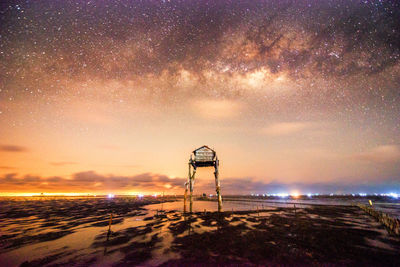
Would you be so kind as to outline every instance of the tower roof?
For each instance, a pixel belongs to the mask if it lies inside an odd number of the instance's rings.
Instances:
[[[215,153],[215,151],[206,145],[204,145],[194,150],[193,153],[197,152],[195,151],[204,150],[209,150]]]

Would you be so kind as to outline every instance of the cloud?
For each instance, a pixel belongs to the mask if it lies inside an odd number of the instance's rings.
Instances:
[[[126,168],[136,168],[142,165],[134,164],[127,164],[125,165],[118,165],[118,166]]]
[[[298,133],[310,128],[312,126],[310,123],[304,122],[280,122],[282,123],[278,123],[272,124],[262,129],[262,133],[263,133],[270,136],[283,136]]]
[[[400,150],[399,146],[395,145],[381,145],[364,152],[354,155],[355,158],[364,161],[372,162],[377,163],[391,163],[400,161]]]
[[[55,166],[59,166],[72,165],[77,164],[77,162],[63,161],[59,161],[61,162],[50,162],[51,165]]]
[[[368,193],[384,193],[393,191],[393,188],[400,188],[400,182],[395,180],[395,178],[377,182],[329,182],[325,183],[321,182],[313,183],[304,183],[300,182],[296,183],[272,182],[257,181],[251,177],[245,178],[229,178],[221,179],[221,188],[222,194],[252,194],[250,193],[262,194],[290,193],[294,191],[300,192],[301,194],[314,193],[328,194],[333,193],[355,193],[359,192]],[[195,188],[197,193],[208,192],[215,192],[215,183],[210,181],[202,184],[198,184]]]
[[[15,173],[7,174],[0,176],[0,186],[3,192],[46,192],[50,193],[63,192],[91,192],[95,193],[116,192],[114,193],[124,192],[161,192],[183,194],[184,186],[187,178],[172,178],[163,174],[146,173],[130,176],[106,175],[102,175],[92,171],[74,173],[71,178],[62,177],[58,176],[46,177],[31,175],[20,176]],[[271,182],[257,180],[253,177],[243,177],[239,178],[223,178],[220,180],[222,193],[224,195],[257,193],[262,194],[267,193],[271,194],[278,193],[289,193],[293,191],[297,191],[303,194],[312,193],[352,193],[356,192],[375,193],[381,193],[388,192],[400,187],[400,183],[396,177],[387,178],[383,181],[375,182],[321,182],[307,183],[301,182],[289,183],[273,181]],[[195,187],[195,194],[208,193],[215,193],[215,183],[211,180],[197,180]]]
[[[228,100],[222,100],[205,99],[194,102],[193,108],[195,113],[196,113],[202,117],[208,119],[217,119],[232,118],[239,115],[242,110],[243,110],[243,106],[240,102]]]
[[[15,167],[9,166],[0,166],[0,169],[7,170],[15,169]]]
[[[100,145],[99,148],[107,150],[120,150],[121,148],[119,146],[115,145]]]
[[[19,176],[15,173],[7,174],[0,176],[0,186],[3,192],[51,192],[106,192],[111,190],[120,192],[133,191],[158,192],[166,190],[173,190],[182,189],[186,178],[172,178],[161,174],[145,173],[132,176],[106,175],[102,175],[92,171],[81,172],[75,173],[69,178],[57,176],[48,177],[44,177],[32,175]]]
[[[29,150],[25,147],[16,145],[0,145],[0,151],[9,152],[25,152]]]

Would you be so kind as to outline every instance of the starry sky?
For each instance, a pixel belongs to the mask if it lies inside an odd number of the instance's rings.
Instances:
[[[0,1],[0,194],[31,192],[129,193],[182,193],[187,174],[187,164],[191,151],[205,144],[216,150],[221,162],[220,175],[223,194],[276,193],[296,190],[302,193],[387,192],[400,192],[400,5],[398,1],[368,0],[291,0],[180,1],[156,0],[92,0],[86,1],[50,0]],[[212,169],[201,169],[198,173],[195,191],[214,193]]]

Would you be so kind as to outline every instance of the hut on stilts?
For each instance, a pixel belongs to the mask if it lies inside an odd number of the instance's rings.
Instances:
[[[186,212],[186,203],[188,190],[190,192],[189,199],[189,211],[192,212],[193,206],[193,193],[194,181],[197,168],[202,167],[214,167],[214,172],[216,189],[218,204],[218,212],[222,211],[222,199],[220,190],[219,173],[219,161],[215,151],[207,146],[205,145],[201,147],[196,149],[192,153],[188,164],[189,168],[188,175],[188,180],[185,184],[184,203],[184,212]]]

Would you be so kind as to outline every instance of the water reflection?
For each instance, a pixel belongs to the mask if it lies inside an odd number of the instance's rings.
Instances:
[[[223,211],[241,211],[263,209],[273,207],[284,207],[293,208],[295,204],[299,208],[303,208],[315,205],[350,205],[350,203],[340,202],[336,201],[336,202],[313,201],[311,200],[307,201],[289,200],[262,200],[254,201],[246,199],[237,199],[233,200],[225,199],[223,203],[224,207]],[[203,212],[208,211],[213,212],[218,210],[217,202],[211,201],[198,200],[193,202],[193,212]],[[164,203],[163,208],[169,211],[173,210],[182,212],[184,211],[183,202],[181,201],[172,202]],[[156,211],[160,209],[159,203],[154,205],[149,205],[144,207],[152,211]]]

